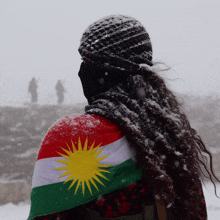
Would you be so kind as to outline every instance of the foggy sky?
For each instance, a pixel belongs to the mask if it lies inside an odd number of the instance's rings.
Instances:
[[[28,83],[33,76],[38,79],[39,100],[40,104],[56,104],[55,84],[59,78],[63,81],[67,91],[66,103],[73,104],[79,102],[85,102],[80,82],[78,78],[78,72],[81,60],[78,51],[80,37],[87,26],[98,19],[111,14],[121,14],[133,16],[143,24],[149,33],[152,42],[154,61],[162,61],[172,68],[168,73],[161,73],[166,80],[170,88],[175,92],[200,95],[206,95],[211,94],[220,95],[220,28],[219,24],[220,20],[219,11],[220,5],[219,1],[184,0],[176,1],[172,0],[162,1],[132,0],[109,1],[97,0],[91,1],[83,0],[0,0],[0,105],[20,105],[31,100],[27,91]]]

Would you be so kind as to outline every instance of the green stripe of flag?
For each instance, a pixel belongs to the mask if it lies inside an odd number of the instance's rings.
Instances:
[[[94,181],[98,187],[99,191],[91,184],[90,184],[92,191],[92,196],[90,193],[88,188],[85,183],[85,192],[84,197],[82,191],[82,187],[81,183],[75,195],[74,194],[77,183],[75,183],[73,187],[68,190],[69,187],[72,182],[72,180],[64,184],[62,182],[33,188],[31,194],[31,207],[30,214],[28,220],[30,220],[37,216],[42,216],[70,209],[86,203],[91,201],[98,197],[99,195],[103,195],[125,187],[127,185],[138,180],[143,176],[141,168],[131,158],[121,164],[108,169],[109,173],[101,172],[105,177],[109,179],[109,181],[103,178],[98,176],[101,181],[105,186],[102,185],[95,180]]]

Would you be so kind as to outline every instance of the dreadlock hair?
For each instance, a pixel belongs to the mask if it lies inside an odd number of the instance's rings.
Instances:
[[[163,79],[153,69],[153,52],[150,37],[146,30],[140,22],[130,16],[118,15],[112,15],[103,18],[95,22],[88,27],[83,34],[80,42],[79,51],[84,60],[79,71],[79,76],[82,82],[84,94],[88,100],[89,104],[85,109],[87,114],[96,114],[104,117],[116,123],[122,130],[138,153],[139,160],[146,174],[146,180],[154,195],[156,200],[161,200],[172,212],[176,220],[201,219],[202,209],[200,205],[203,198],[200,191],[201,184],[199,179],[204,173],[202,168],[204,168],[215,187],[214,179],[220,182],[213,172],[212,160],[212,156],[203,143],[201,139],[190,125],[186,115],[182,112],[181,107],[174,94],[167,88]],[[204,161],[208,156],[210,159],[210,172],[208,166]]]
[[[142,71],[138,71],[117,83],[105,92],[99,94],[92,97],[91,103],[85,109],[87,114],[96,114],[104,117],[116,123],[123,131],[134,148],[136,148],[141,165],[146,172],[146,179],[150,188],[151,188],[156,199],[163,201],[167,208],[173,211],[175,219],[201,219],[201,208],[199,205],[202,199],[198,196],[200,193],[200,177],[204,174],[201,167],[204,167],[215,187],[216,194],[216,187],[213,178],[220,182],[213,172],[212,159],[212,155],[206,148],[201,139],[196,132],[191,126],[186,116],[182,111],[179,103],[173,93],[167,88],[163,79],[155,72],[142,67]],[[208,155],[210,159],[210,172],[204,160]]]

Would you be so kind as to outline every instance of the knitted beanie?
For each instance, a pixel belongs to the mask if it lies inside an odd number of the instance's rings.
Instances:
[[[78,50],[82,57],[86,57],[94,61],[100,62],[111,67],[115,69],[127,70],[129,71],[136,70],[139,66],[139,64],[146,64],[152,66],[152,47],[150,39],[148,34],[143,26],[140,22],[133,18],[128,16],[120,15],[113,15],[111,16],[105,17],[95,22],[88,27],[83,34],[81,40],[80,46]]]

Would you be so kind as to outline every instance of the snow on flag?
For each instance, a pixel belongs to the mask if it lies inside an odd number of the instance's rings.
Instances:
[[[32,183],[31,202],[31,208],[28,220],[33,219],[37,216],[42,216],[70,209],[86,203],[95,199],[100,195],[106,194],[112,192],[140,179],[142,176],[142,171],[137,165],[135,158],[136,152],[130,145],[125,136],[123,136],[122,131],[114,124],[108,120],[99,116],[91,115],[82,115],[71,117],[66,116],[51,127],[42,143],[38,156],[34,171]]]

